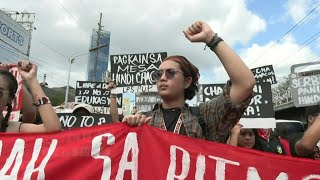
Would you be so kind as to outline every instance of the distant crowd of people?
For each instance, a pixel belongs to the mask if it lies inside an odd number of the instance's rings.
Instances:
[[[131,114],[122,118],[119,116],[115,93],[110,95],[110,113],[114,123],[122,122],[132,126],[139,126],[146,124],[174,133],[215,142],[224,143],[245,148],[253,149],[276,154],[303,157],[319,160],[320,156],[318,144],[320,140],[320,126],[319,105],[307,108],[306,114],[308,127],[304,133],[294,134],[289,134],[285,132],[275,132],[270,129],[249,129],[243,128],[239,121],[249,104],[253,95],[253,88],[256,82],[251,71],[242,60],[214,30],[205,22],[197,21],[190,25],[184,32],[185,37],[192,43],[203,43],[217,56],[227,73],[230,79],[226,84],[221,95],[201,104],[193,111],[186,102],[195,96],[198,89],[200,74],[198,68],[183,56],[177,55],[167,57],[162,63],[152,78],[156,79],[157,89],[162,101],[156,104],[151,112],[139,111],[136,107],[132,109]],[[23,113],[19,121],[8,121],[12,109],[11,104],[14,99],[18,86],[16,79],[8,70],[8,64],[0,64],[0,100],[1,114],[5,109],[7,113],[0,118],[2,132],[12,132],[39,133],[61,131],[61,126],[58,117],[53,108],[48,97],[43,92],[37,78],[37,66],[29,61],[18,62],[19,73],[31,90],[31,94],[24,89]],[[82,104],[74,106],[73,114],[92,113],[93,109]],[[33,123],[38,111],[43,123],[37,125]],[[109,81],[108,87],[111,92],[115,85],[113,81]]]

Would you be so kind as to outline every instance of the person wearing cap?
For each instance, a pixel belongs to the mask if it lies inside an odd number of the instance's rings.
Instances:
[[[74,107],[72,111],[73,114],[90,114],[94,112],[94,110],[92,106],[88,104],[84,103],[80,103],[82,104],[79,104],[75,106]]]

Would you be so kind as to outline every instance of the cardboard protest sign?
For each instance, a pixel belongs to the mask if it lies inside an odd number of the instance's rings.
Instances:
[[[96,107],[110,107],[110,93],[107,89],[108,84],[106,82],[102,82],[82,81],[77,81],[76,87],[75,98],[75,102],[80,102],[84,103],[89,104]],[[122,96],[121,94],[117,94],[117,104],[118,108],[122,108]]]
[[[243,126],[247,128],[275,128],[276,124],[275,122],[272,98],[271,85],[269,82],[260,82],[255,85],[253,89],[253,96],[250,103],[240,121]],[[203,84],[203,96],[205,101],[210,100],[220,95],[223,91],[224,84]]]
[[[111,67],[111,77],[114,81],[118,88],[112,91],[118,93],[133,92],[156,92],[157,90],[155,85],[156,83],[152,76],[162,62],[167,56],[167,52],[160,52],[156,53],[131,54],[115,55],[110,55]]]
[[[223,86],[224,88],[225,84],[204,84],[203,83],[202,88],[203,101],[207,101],[218,96],[223,92]]]
[[[255,78],[257,82],[270,82],[272,84],[276,84],[277,82],[274,70],[272,65],[267,65],[269,66],[264,66],[251,69],[252,73],[253,73]]]
[[[158,94],[157,92],[147,92],[143,93],[136,93],[135,101],[135,105],[138,111],[142,110],[145,111],[151,111],[156,103],[157,103],[161,102],[161,98]]]
[[[62,129],[66,129],[84,127],[90,127],[92,126],[105,124],[112,123],[111,115],[109,114],[82,114],[64,113],[57,113],[61,123]]]
[[[310,76],[304,73],[293,73],[289,75],[290,82],[290,86],[295,107],[299,107],[310,106],[318,104],[320,101],[320,74],[314,75],[310,75]]]
[[[271,84],[267,82],[263,83],[258,83],[254,86],[253,91],[253,96],[249,105],[243,117],[246,118],[274,118],[274,113],[272,99]]]

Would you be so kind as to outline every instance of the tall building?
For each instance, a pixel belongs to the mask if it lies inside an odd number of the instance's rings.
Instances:
[[[111,33],[110,32],[101,30],[100,35],[100,41],[97,46],[98,34],[98,30],[93,28],[91,38],[90,49],[91,49],[107,44],[106,46],[90,52],[89,55],[87,70],[87,80],[90,81],[103,81],[103,77],[105,76],[108,66],[109,53],[110,41],[110,37]],[[97,59],[96,72],[96,78],[94,78],[94,74],[95,64],[96,59]]]

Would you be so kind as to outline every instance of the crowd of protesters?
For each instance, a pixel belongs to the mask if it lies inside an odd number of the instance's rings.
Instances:
[[[184,56],[176,55],[167,57],[161,64],[154,74],[159,94],[162,101],[155,105],[153,110],[149,113],[141,113],[134,107],[130,115],[123,117],[119,116],[115,93],[110,95],[110,110],[112,122],[117,123],[121,121],[131,126],[139,126],[146,124],[174,133],[221,143],[283,155],[289,155],[297,157],[303,157],[320,160],[320,151],[318,145],[320,138],[320,126],[319,105],[307,108],[306,114],[308,126],[307,130],[301,134],[280,135],[269,129],[244,129],[239,121],[249,104],[253,95],[253,88],[256,82],[251,71],[242,60],[214,30],[206,22],[196,21],[183,32],[185,36],[191,43],[204,43],[219,59],[230,79],[226,84],[221,95],[208,101],[201,103],[196,110],[192,110],[186,102],[194,97],[198,90],[200,74],[198,69]],[[31,95],[24,87],[23,104],[23,113],[19,121],[8,121],[12,109],[11,105],[18,88],[18,83],[15,78],[8,70],[8,64],[0,64],[0,107],[1,112],[0,121],[0,128],[2,132],[42,133],[60,131],[61,127],[59,119],[52,106],[49,99],[43,91],[37,79],[37,66],[29,61],[21,61],[17,65],[21,76],[31,89]],[[84,113],[93,113],[93,108],[82,103],[74,107],[73,113],[79,114]],[[42,123],[38,125],[33,123],[37,112],[41,116]],[[111,92],[115,85],[113,81],[109,81],[108,87]],[[2,116],[4,109],[6,114]]]

